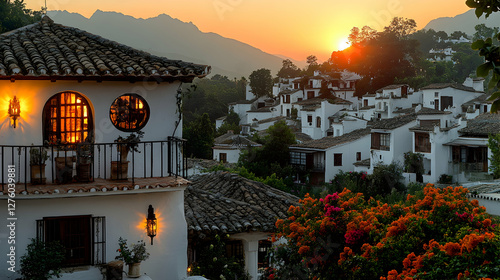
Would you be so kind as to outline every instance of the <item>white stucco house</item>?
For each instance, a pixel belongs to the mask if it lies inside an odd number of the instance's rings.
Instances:
[[[458,130],[466,124],[460,119],[456,119],[450,111],[441,111],[434,109],[424,108],[418,112],[416,126],[409,128],[412,135],[413,147],[412,152],[423,154],[423,165],[424,169],[423,176],[423,182],[434,183],[438,182],[441,174],[450,174],[450,169],[449,160],[451,156],[449,146],[444,145],[458,137]]]
[[[141,271],[153,279],[181,279],[186,276],[187,260],[187,225],[184,214],[184,190],[189,182],[182,177],[185,171],[182,150],[182,122],[179,115],[180,97],[178,90],[181,84],[209,75],[210,67],[155,56],[77,29],[56,24],[46,16],[39,22],[1,35],[0,70],[0,181],[2,185],[0,204],[3,208],[0,218],[7,222],[7,204],[15,204],[11,217],[16,227],[10,232],[5,226],[0,229],[0,252],[8,252],[14,247],[15,255],[14,270],[19,270],[19,261],[31,239],[36,238],[45,241],[59,240],[65,248],[65,273],[61,279],[101,279],[100,266],[115,259],[119,236],[132,243],[144,239],[150,258],[141,264]],[[127,153],[115,143],[116,139],[139,131],[145,132],[141,142]],[[157,233],[152,242],[145,228],[149,205],[154,208],[157,221]],[[8,257],[5,253],[0,257],[0,279],[18,279],[20,275],[6,269]],[[8,184],[8,178],[14,178],[15,186]],[[15,244],[8,242],[9,238],[15,238]],[[39,156],[47,153],[48,160]]]
[[[369,157],[371,136],[370,138],[370,128],[362,128],[350,132],[337,137],[328,136],[320,139],[308,141],[300,144],[290,146],[290,163],[298,169],[300,173],[309,174],[309,182],[315,185],[331,181],[339,171],[345,172],[354,171],[354,163]]]
[[[464,84],[448,83],[441,83],[431,84],[420,89],[422,93],[422,107],[432,108],[443,111],[446,109],[450,111],[455,115],[462,113],[462,109],[461,105],[467,102],[484,95],[483,79],[475,79],[467,78]]]
[[[214,139],[213,154],[213,159],[220,162],[225,163],[237,163],[242,152],[243,151],[252,147],[261,147],[262,145],[255,142],[242,135],[236,134],[230,130],[225,134]]]
[[[393,112],[402,109],[411,108],[415,104],[421,104],[422,100],[422,96],[420,92],[414,92],[408,85],[404,84],[397,84],[393,85],[389,85],[376,91],[375,102],[375,108],[373,118],[376,119],[381,119],[392,118],[398,115]],[[368,98],[363,100],[369,100]]]
[[[379,164],[390,164],[394,162],[404,163],[404,153],[407,152],[412,151],[412,135],[409,131],[409,128],[414,127],[417,123],[417,113],[412,113],[410,114],[404,115],[388,119],[384,119],[374,122],[371,127],[371,140],[370,163],[369,173],[372,173],[374,168]]]

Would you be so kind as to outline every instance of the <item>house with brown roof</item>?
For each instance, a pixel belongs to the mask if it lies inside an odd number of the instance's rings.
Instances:
[[[276,231],[275,225],[276,219],[284,219],[288,217],[287,212],[291,205],[298,205],[298,198],[292,195],[261,183],[254,181],[226,172],[216,172],[193,178],[192,183],[185,191],[184,203],[188,227],[189,245],[188,253],[190,264],[195,264],[199,255],[200,248],[210,242],[211,238],[217,234],[222,235],[228,235],[231,241],[226,244],[226,251],[229,257],[233,256],[243,261],[246,269],[252,279],[258,279],[258,268],[264,268],[268,266],[267,254],[271,246],[270,235]]]
[[[363,128],[335,137],[329,136],[295,145],[290,146],[290,162],[297,170],[299,174],[309,174],[309,182],[316,185],[332,180],[338,172],[343,171],[345,172],[354,171],[354,166],[353,164],[369,157],[370,149],[369,150],[370,140],[370,128]],[[302,181],[306,179],[302,178],[298,179]]]
[[[220,162],[225,163],[237,163],[239,159],[241,152],[252,147],[261,147],[262,145],[255,142],[242,135],[234,134],[234,132],[230,130],[225,134],[218,137],[214,139],[213,154],[213,159]]]
[[[491,152],[488,147],[488,136],[491,134],[496,134],[500,132],[500,118],[499,114],[484,113],[471,120],[468,120],[466,126],[458,131],[459,137],[445,144],[449,146],[450,152],[449,161],[453,163],[449,174],[454,176],[454,180],[458,182],[463,182],[490,179],[492,178],[488,174],[490,164],[489,159],[491,156]]]
[[[13,270],[19,270],[19,257],[23,255],[31,237],[46,241],[59,240],[65,249],[65,272],[62,279],[102,279],[100,266],[115,259],[119,237],[126,238],[129,242],[146,241],[146,249],[151,255],[147,261],[141,263],[141,271],[154,279],[181,279],[186,276],[187,258],[187,224],[184,217],[184,190],[189,182],[182,177],[185,172],[182,150],[180,103],[180,85],[208,75],[211,67],[156,56],[120,44],[78,29],[57,24],[45,15],[40,22],[0,35],[0,108],[4,113],[0,117],[0,178],[2,189],[0,200],[13,205],[10,218],[15,227],[10,233],[15,243],[0,242],[0,251],[8,253],[8,246],[15,246],[16,257]],[[4,268],[0,273],[0,279],[15,279],[20,276]],[[5,266],[8,260],[5,253],[0,259]],[[148,216],[150,231],[146,230]],[[7,238],[2,230],[2,239]]]
[[[464,84],[452,83],[439,83],[431,84],[420,89],[422,93],[422,103],[423,107],[432,108],[443,111],[447,110],[451,111],[455,115],[462,113],[461,105],[484,94],[483,83],[483,79],[475,79],[467,78]]]

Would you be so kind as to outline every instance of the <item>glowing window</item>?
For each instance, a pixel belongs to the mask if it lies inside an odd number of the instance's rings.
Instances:
[[[43,115],[44,133],[44,140],[53,143],[65,142],[68,143],[77,143],[85,141],[86,139],[93,130],[93,120],[91,108],[88,102],[81,94],[74,92],[63,92],[55,95],[48,100],[44,107]]]
[[[111,121],[116,128],[122,131],[128,132],[132,132],[137,131],[143,128],[147,123],[149,119],[150,112],[149,107],[145,99],[140,96],[136,94],[126,94],[117,98],[112,104],[110,108],[110,117]]]

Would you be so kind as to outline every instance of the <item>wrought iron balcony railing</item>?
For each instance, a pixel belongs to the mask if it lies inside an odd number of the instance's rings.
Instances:
[[[15,176],[13,181],[18,185],[24,184],[26,190],[28,184],[65,184],[81,182],[92,182],[97,178],[109,180],[127,180],[134,184],[135,178],[146,178],[176,176],[186,177],[186,161],[183,155],[183,149],[185,140],[170,136],[167,141],[139,141],[135,149],[124,144],[118,143],[91,143],[65,144],[49,146],[39,145],[24,146],[20,145],[0,145],[0,179],[3,192],[9,181],[9,176]]]

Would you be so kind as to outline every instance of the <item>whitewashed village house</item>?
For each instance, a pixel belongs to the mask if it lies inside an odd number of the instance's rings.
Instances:
[[[362,128],[336,137],[328,136],[320,139],[308,141],[300,144],[290,146],[290,163],[297,168],[298,172],[305,174],[309,174],[309,181],[311,184],[318,185],[322,183],[331,181],[339,171],[345,172],[354,171],[354,163],[358,162],[365,158],[369,157],[370,133],[370,128]],[[301,181],[306,179],[299,178]]]
[[[184,208],[184,190],[189,182],[182,178],[184,171],[181,135],[182,125],[178,110],[180,97],[177,91],[181,84],[208,75],[210,67],[155,56],[77,29],[57,24],[45,16],[40,22],[0,35],[0,73],[1,107],[0,133],[1,205],[7,210],[8,193],[15,193],[15,234],[16,270],[19,270],[19,257],[23,255],[31,238],[62,241],[66,254],[65,265],[68,269],[61,279],[102,279],[99,265],[115,260],[119,236],[126,239],[131,243],[145,239],[150,258],[141,264],[141,271],[154,279],[181,279],[186,276],[188,239]],[[119,153],[114,139],[141,130],[145,136],[137,147],[138,151],[130,150],[128,156],[121,148]],[[153,206],[157,220],[157,233],[152,242],[145,228],[149,205]],[[47,152],[48,158],[35,174],[29,175],[35,169],[37,156],[30,158],[35,151]],[[10,192],[7,183],[7,168],[11,164],[15,167],[16,188]],[[7,232],[5,226],[0,232],[0,251],[8,253]],[[0,279],[17,279],[19,275],[3,268],[0,272]],[[1,254],[2,268],[7,264],[7,254]],[[1,218],[6,221],[7,211],[2,211]],[[71,268],[78,268],[71,274]]]
[[[188,257],[190,265],[195,265],[199,259],[200,249],[210,243],[210,238],[217,234],[223,237],[228,234],[230,241],[226,243],[227,257],[234,257],[244,263],[245,269],[253,279],[259,279],[258,269],[268,267],[270,263],[266,256],[271,246],[270,236],[276,231],[275,223],[277,219],[286,219],[288,210],[291,205],[297,206],[300,199],[290,194],[270,187],[262,183],[243,178],[238,175],[225,172],[217,172],[198,176],[192,179],[192,183],[185,192],[185,208],[189,240]]]
[[[261,147],[262,145],[250,140],[244,136],[236,134],[231,130],[225,134],[218,137],[214,139],[213,154],[213,160],[215,160],[224,163],[237,163],[239,159],[240,154],[245,150],[251,147]]]

